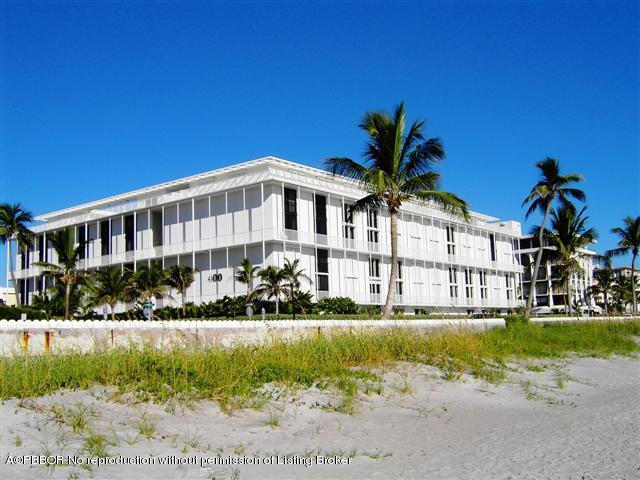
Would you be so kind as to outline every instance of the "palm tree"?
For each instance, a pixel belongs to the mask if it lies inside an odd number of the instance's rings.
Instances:
[[[383,318],[388,318],[392,314],[398,268],[398,229],[397,216],[403,202],[411,200],[425,201],[438,206],[450,213],[462,215],[467,221],[469,217],[467,203],[452,193],[439,191],[440,175],[434,169],[435,165],[445,158],[444,151],[439,139],[435,138],[424,139],[423,132],[425,121],[415,121],[407,131],[404,106],[401,102],[396,108],[392,117],[382,112],[371,112],[364,115],[359,126],[369,136],[364,153],[365,163],[359,163],[348,158],[330,158],[325,161],[326,167],[334,175],[343,175],[358,182],[369,194],[352,204],[351,211],[378,210],[385,207],[390,217],[391,253],[391,271]]]
[[[169,291],[170,287],[167,283],[167,271],[163,268],[159,262],[153,262],[150,267],[146,265],[141,267],[134,273],[129,290],[128,297],[132,296],[131,290],[135,296],[136,300],[150,301],[152,297],[158,299],[167,298],[171,298]],[[153,317],[153,313],[151,310],[150,321]]]
[[[185,298],[186,292],[190,286],[194,283],[195,279],[194,274],[197,270],[192,269],[192,267],[184,265],[181,266],[175,265],[168,270],[167,283],[171,288],[175,289],[180,293],[182,301],[182,316],[186,317],[186,309]]]
[[[72,290],[77,282],[81,281],[81,275],[78,271],[78,265],[81,253],[84,249],[84,245],[80,244],[76,247],[74,241],[72,229],[68,228],[57,232],[48,238],[57,256],[57,264],[46,262],[36,262],[35,265],[44,267],[46,270],[42,273],[45,275],[52,275],[62,283],[65,288],[64,305],[65,319],[70,319],[70,299]]]
[[[255,290],[257,296],[265,297],[268,299],[275,298],[275,303],[276,315],[279,315],[279,298],[285,291],[282,285],[285,278],[283,269],[279,269],[272,265],[270,265],[265,269],[261,270],[258,275],[262,282]]]
[[[621,312],[626,312],[627,305],[633,301],[633,287],[632,283],[631,278],[621,276],[617,278],[613,288],[613,300],[617,305],[618,310]]]
[[[247,302],[252,302],[255,296],[254,291],[254,281],[256,277],[259,267],[254,267],[249,259],[245,257],[242,261],[239,268],[237,270],[235,276],[235,280],[240,283],[247,286]]]
[[[593,295],[602,295],[603,297],[605,314],[608,314],[609,310],[609,296],[615,284],[615,277],[613,273],[610,256],[605,254],[604,256],[598,256],[597,259],[602,267],[594,271],[594,277],[595,283],[589,287],[589,292]]]
[[[598,235],[595,229],[586,227],[589,216],[584,216],[585,206],[578,214],[572,205],[564,205],[557,211],[551,209],[551,230],[545,233],[545,240],[550,247],[555,247],[549,253],[550,259],[558,265],[558,270],[567,295],[566,302],[570,316],[572,312],[572,303],[570,283],[572,276],[584,272],[578,260],[579,250],[598,239]],[[535,233],[539,233],[542,227],[535,227]]]
[[[295,259],[293,262],[288,259],[284,259],[285,264],[282,270],[282,275],[287,286],[285,291],[289,296],[291,302],[293,319],[295,320],[296,310],[295,312],[296,291],[300,288],[301,280],[307,280],[311,283],[310,277],[305,274],[303,269],[298,269],[299,265],[299,259]]]
[[[48,321],[55,311],[55,307],[54,303],[49,298],[46,292],[40,292],[32,296],[31,303],[31,307],[44,313]]]
[[[632,293],[633,303],[633,314],[637,316],[637,302],[635,270],[635,262],[640,250],[640,216],[634,218],[627,216],[623,221],[623,227],[616,227],[612,228],[611,232],[619,237],[618,247],[609,251],[608,254],[615,256],[619,256],[632,253],[631,274]]]
[[[18,285],[15,276],[13,264],[12,241],[16,241],[17,245],[24,250],[29,250],[31,246],[31,241],[34,235],[26,225],[33,222],[33,217],[31,212],[24,210],[20,203],[11,204],[3,202],[0,206],[0,242],[8,244],[9,262],[9,268],[16,298],[16,305],[21,305]]]
[[[548,157],[542,161],[538,162],[536,166],[540,171],[540,179],[534,186],[529,194],[524,200],[522,205],[530,204],[525,216],[527,219],[534,211],[539,210],[543,215],[543,220],[538,231],[539,247],[532,276],[531,285],[525,311],[525,317],[529,318],[536,290],[535,286],[543,252],[543,240],[545,233],[545,227],[553,204],[557,199],[565,206],[572,206],[569,196],[584,202],[586,197],[582,190],[569,186],[574,183],[581,182],[584,177],[575,173],[561,175],[558,160]]]
[[[125,299],[126,293],[132,274],[131,270],[123,270],[120,266],[112,265],[99,270],[95,273],[93,285],[90,287],[91,293],[91,303],[96,305],[109,304],[111,311],[111,318],[115,321],[115,308],[117,303]]]

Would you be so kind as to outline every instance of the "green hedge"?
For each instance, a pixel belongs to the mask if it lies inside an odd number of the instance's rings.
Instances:
[[[0,305],[0,319],[11,319],[18,320],[21,318],[21,314],[26,314],[28,319],[45,319],[46,317],[43,313],[38,310],[32,308],[26,307],[17,307],[2,305]]]

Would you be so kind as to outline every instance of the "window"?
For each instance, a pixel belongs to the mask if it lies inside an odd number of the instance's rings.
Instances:
[[[449,267],[449,277],[450,293],[450,297],[453,298],[457,298],[458,296],[458,285],[457,272],[457,268],[453,267]]]
[[[377,229],[378,227],[378,215],[376,210],[368,210],[367,221],[367,227]]]
[[[376,258],[370,258],[369,261],[369,276],[375,278],[380,278],[380,259]]]
[[[329,275],[328,277],[329,269],[328,254],[328,250],[324,249],[317,249],[317,254],[316,258],[317,264],[317,291],[329,291]]]
[[[297,230],[297,197],[296,190],[288,188],[284,188],[284,207],[285,225],[285,229],[292,230]]]
[[[367,210],[367,239],[369,243],[379,243],[378,219],[378,215],[376,210]]]
[[[469,268],[465,268],[464,272],[465,274],[465,294],[466,298],[473,298],[473,292],[472,273]]]
[[[398,274],[396,284],[396,294],[399,295],[403,295],[403,284],[402,265],[402,261],[398,261]]]
[[[316,233],[318,234],[327,235],[327,212],[326,197],[321,195],[315,195],[315,217]]]
[[[130,216],[125,217],[125,250],[130,251],[134,249],[134,220],[133,215],[128,215]]]
[[[490,244],[490,249],[491,261],[495,261],[496,259],[495,239],[495,235],[494,234],[490,234],[489,236]]]
[[[350,211],[351,205],[345,204],[343,214],[343,235],[345,239],[354,240],[355,238],[355,228],[353,220],[353,212]]]
[[[318,275],[318,286],[317,284],[318,291],[328,291],[329,289],[329,279],[328,275]]]
[[[371,294],[375,294],[379,295],[381,292],[381,287],[380,283],[370,283],[369,288]]]
[[[78,227],[78,244],[80,248],[79,256],[80,260],[85,258],[86,233],[85,226],[83,225]]]
[[[506,275],[505,273],[506,291],[506,295],[508,301],[512,298],[512,286],[511,275],[507,273]]]
[[[109,255],[109,220],[105,220],[100,223],[100,255]]]
[[[38,242],[39,260],[40,262],[44,261],[44,237],[45,236],[42,235],[38,236]]]
[[[320,273],[328,273],[328,250],[324,249],[317,249],[317,271]]]
[[[480,271],[479,274],[480,291],[480,295],[481,299],[487,299],[488,297],[487,284],[487,275],[486,271]]]
[[[455,244],[455,227],[447,224],[446,229],[447,249],[447,253],[450,255],[455,255],[456,251]]]

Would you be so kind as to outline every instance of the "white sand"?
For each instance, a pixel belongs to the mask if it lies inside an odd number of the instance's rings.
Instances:
[[[337,412],[331,407],[340,405],[344,397],[333,389],[282,393],[272,388],[273,398],[259,409],[236,410],[229,417],[215,403],[203,402],[191,407],[177,405],[173,414],[162,405],[126,403],[128,395],[115,402],[103,388],[80,392],[67,392],[28,401],[7,400],[1,407],[1,479],[50,478],[142,479],[205,478],[247,479],[320,478],[400,478],[629,479],[640,479],[640,360],[616,358],[612,359],[575,359],[568,362],[553,362],[542,372],[527,371],[523,365],[514,365],[509,381],[495,387],[466,376],[455,382],[444,381],[437,370],[420,365],[400,364],[384,374],[383,394],[359,394],[354,415]],[[107,466],[77,467],[65,465],[50,467],[5,464],[8,456],[40,454],[86,456],[87,427],[84,433],[72,433],[71,427],[57,422],[51,407],[59,404],[74,411],[78,402],[95,410],[88,423],[95,433],[105,435],[110,458],[137,456],[160,459],[168,455],[200,459],[258,457],[289,458],[298,464],[246,466]],[[342,458],[350,464],[304,467],[305,457],[315,461],[317,456]],[[156,429],[150,440],[138,434],[142,415]]]

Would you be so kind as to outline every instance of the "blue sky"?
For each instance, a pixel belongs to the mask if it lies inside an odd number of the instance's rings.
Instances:
[[[404,99],[410,118],[427,118],[427,135],[442,137],[448,156],[441,169],[445,188],[467,199],[474,210],[504,218],[525,221],[521,201],[536,180],[535,162],[548,155],[558,158],[564,171],[583,173],[592,225],[601,233],[598,251],[615,246],[609,230],[626,215],[640,215],[639,131],[639,7],[637,2],[410,2],[238,2],[157,2],[44,3],[3,1],[1,5],[1,79],[0,201],[19,201],[36,214],[270,154],[319,167],[326,156],[360,157],[364,138],[356,126],[364,111],[390,108]]]

